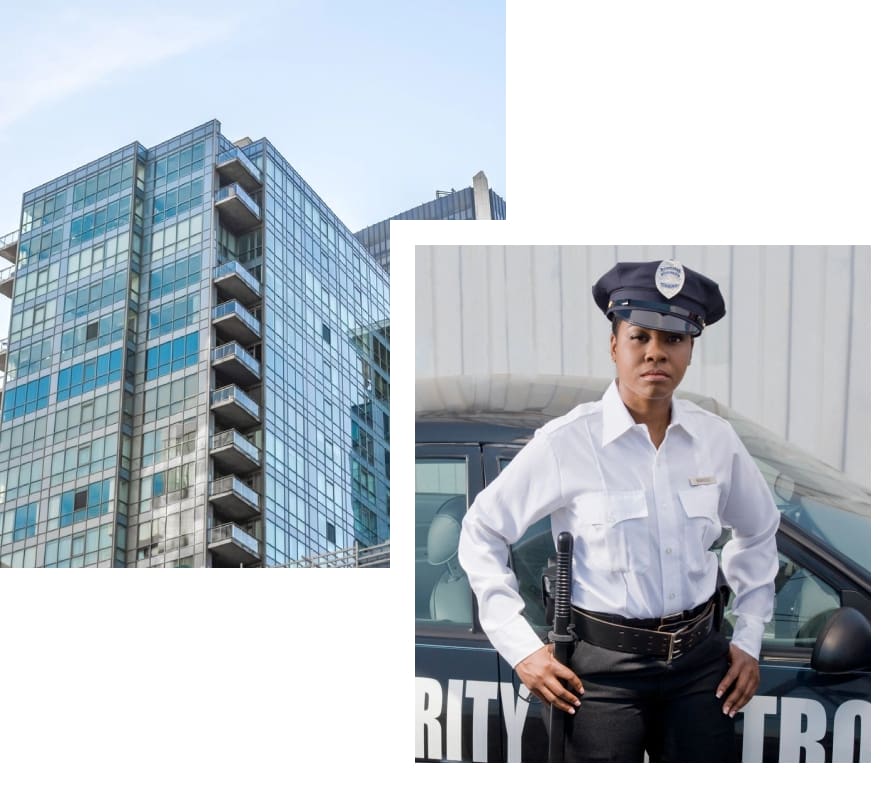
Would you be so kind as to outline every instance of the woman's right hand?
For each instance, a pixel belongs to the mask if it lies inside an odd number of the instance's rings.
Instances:
[[[575,714],[575,707],[582,705],[573,690],[580,695],[584,693],[584,688],[579,678],[574,672],[553,657],[553,644],[547,644],[518,663],[515,669],[520,678],[530,691],[548,705],[555,707],[571,714]]]

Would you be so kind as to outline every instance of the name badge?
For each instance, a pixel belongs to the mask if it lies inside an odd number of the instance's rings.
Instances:
[[[714,476],[702,476],[700,477],[693,477],[689,478],[689,482],[691,486],[697,486],[715,484],[718,482]]]

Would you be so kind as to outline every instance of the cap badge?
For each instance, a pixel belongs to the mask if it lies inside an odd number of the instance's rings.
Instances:
[[[684,285],[685,277],[685,272],[682,264],[674,260],[667,260],[660,263],[657,268],[655,276],[655,283],[658,290],[666,299],[671,299],[681,291]]]

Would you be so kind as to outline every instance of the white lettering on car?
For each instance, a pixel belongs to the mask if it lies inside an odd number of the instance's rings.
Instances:
[[[852,699],[841,704],[835,712],[833,730],[833,762],[853,762],[854,741],[856,737],[855,726],[857,721],[860,727],[859,736],[859,762],[870,762],[870,702],[858,699]]]
[[[513,684],[502,682],[500,686],[503,712],[507,734],[507,762],[519,762],[523,759],[521,749],[523,729],[526,721],[529,705],[528,701],[530,692],[527,686],[521,685],[518,697]]]
[[[463,761],[462,736],[464,724],[468,725],[472,744],[472,761],[481,762],[500,756],[496,751],[489,753],[488,722],[491,703],[500,697],[507,748],[506,758],[509,763],[522,761],[522,738],[529,708],[529,690],[523,685],[518,692],[512,683],[449,679],[446,693],[443,683],[433,678],[416,677],[416,757],[421,759]],[[822,742],[828,728],[828,713],[823,704],[815,699],[756,695],[743,709],[743,762],[762,762],[766,729],[774,736],[774,724],[778,726],[779,749],[777,754],[779,762],[824,762],[828,755]],[[859,743],[859,761],[870,762],[870,701],[852,698],[840,704],[834,712],[832,724],[833,740],[830,754],[832,762],[853,762],[856,739]],[[471,713],[465,718],[462,711],[466,700]],[[440,719],[444,713],[444,729]]]
[[[423,677],[416,677],[415,681],[416,697],[416,758],[424,758],[441,759],[442,730],[438,718],[442,710],[442,690],[440,682],[436,679]]]
[[[815,699],[756,695],[743,709],[743,762],[758,762],[762,760],[767,718],[777,716],[779,725],[778,762],[800,762],[801,758],[806,762],[826,762],[827,756],[822,740],[828,728],[828,715],[823,704]],[[854,742],[859,739],[859,762],[870,762],[870,702],[862,699],[851,699],[839,705],[833,714],[831,762],[854,762]]]

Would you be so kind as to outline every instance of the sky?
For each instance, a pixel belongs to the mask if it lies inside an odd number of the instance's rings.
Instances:
[[[319,0],[234,2],[230,0],[165,0],[141,4],[87,0],[79,3],[47,2],[19,3],[4,12],[0,115],[0,236],[17,229],[22,193],[135,140],[148,148],[216,117],[228,139],[267,137],[353,232],[435,197],[435,191],[470,186],[475,172],[484,171],[492,188],[505,197],[505,19],[503,0],[380,0]],[[8,334],[9,300],[0,297],[0,338]]]

